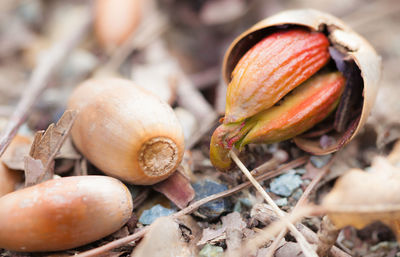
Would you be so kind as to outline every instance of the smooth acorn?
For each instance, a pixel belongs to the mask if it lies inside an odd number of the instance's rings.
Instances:
[[[137,28],[141,18],[142,0],[96,0],[94,8],[95,14],[95,19],[94,24],[96,37],[101,45],[106,48],[112,49],[122,44]]]
[[[182,128],[172,109],[169,105],[150,93],[139,87],[129,80],[112,78],[102,78],[100,79],[92,79],[84,82],[76,88],[69,99],[68,108],[78,110],[79,113],[71,131],[72,138],[75,145],[82,154],[99,169],[105,173],[133,184],[147,185],[156,183],[166,178],[175,171],[182,159],[184,150],[184,141]]]
[[[223,123],[214,133],[211,140],[210,158],[215,167],[223,171],[229,169],[231,163],[228,153],[233,146],[240,148],[249,143],[271,143],[293,138],[295,143],[303,150],[317,155],[331,153],[342,147],[353,138],[365,122],[376,96],[381,69],[381,59],[367,42],[338,19],[326,13],[308,9],[283,12],[261,21],[235,39],[226,53],[223,65],[223,76],[228,86],[226,102],[226,111]],[[321,90],[311,90],[305,95],[298,97],[294,96],[303,88],[312,83]],[[324,95],[325,102],[320,102],[320,107],[316,108],[315,103],[315,94]],[[321,136],[331,137],[330,144],[322,143]]]
[[[7,159],[12,159],[14,155],[22,155],[23,153],[19,151],[21,147],[30,147],[32,140],[31,138],[17,134],[14,138],[9,146],[6,150],[0,161],[0,197],[8,193],[13,192],[18,184],[23,182],[23,172],[14,168],[9,168],[3,161]]]
[[[10,193],[0,198],[0,248],[21,252],[55,251],[64,250],[84,245],[102,238],[114,232],[123,226],[131,216],[133,208],[131,194],[124,184],[116,179],[105,176],[76,176],[50,180],[40,184]]]

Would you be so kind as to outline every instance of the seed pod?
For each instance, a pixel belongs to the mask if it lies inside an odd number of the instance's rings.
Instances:
[[[114,232],[124,225],[130,217],[132,212],[132,199],[128,189],[119,181],[113,178],[104,176],[81,176],[77,177],[68,177],[52,180],[8,194],[0,198],[0,248],[22,252],[53,251],[64,250],[80,246],[97,240]]]
[[[253,46],[268,35],[278,30],[294,28],[302,28],[310,31],[321,32],[325,34],[328,38],[331,46],[329,49],[331,56],[336,63],[338,70],[342,72],[347,81],[345,90],[342,97],[341,102],[350,102],[348,107],[341,103],[339,105],[339,112],[348,113],[347,118],[348,122],[344,122],[345,128],[341,131],[332,131],[328,135],[334,139],[334,144],[327,146],[321,146],[319,137],[315,138],[297,137],[294,140],[299,147],[308,152],[319,155],[331,153],[341,148],[355,136],[366,121],[375,100],[381,74],[381,59],[370,44],[362,37],[351,29],[339,19],[329,14],[315,10],[309,9],[302,9],[282,12],[261,21],[235,39],[226,52],[223,64],[223,76],[227,84],[231,81],[231,74],[237,64],[243,55]],[[350,95],[348,100],[342,99]]]
[[[117,177],[130,183],[146,185],[158,182],[168,177],[177,167],[183,158],[184,142],[182,128],[171,107],[153,95],[128,80],[120,79],[93,79],[83,83],[74,91],[69,100],[68,107],[80,111],[71,131],[73,142],[82,154],[92,163],[106,174]]]
[[[96,35],[101,45],[106,48],[112,49],[122,44],[126,40],[127,40],[137,27],[140,21],[142,0],[95,0],[95,19],[94,23]]]
[[[238,37],[231,45],[226,54],[223,65],[223,77],[229,85],[227,93],[227,103],[224,124],[217,129],[211,141],[210,159],[217,168],[226,169],[229,158],[216,154],[227,154],[233,143],[237,146],[255,142],[273,142],[294,137],[294,142],[304,150],[317,155],[334,152],[350,141],[365,122],[375,98],[380,77],[381,61],[373,48],[360,36],[335,17],[315,10],[294,10],[280,13],[258,23]],[[286,120],[273,130],[266,129],[270,118],[272,109],[289,109],[300,113],[305,107],[293,108],[285,104],[286,95],[294,93],[293,89],[309,79],[327,71],[331,72],[338,69],[344,76],[346,83],[340,99],[337,111],[321,124],[315,126],[302,120],[300,130]],[[307,128],[312,128],[306,134],[297,136]],[[329,144],[325,143],[322,136],[330,137]],[[264,120],[264,126],[260,125],[260,120]],[[320,112],[326,115],[330,112]],[[263,119],[259,115],[266,115]],[[275,104],[282,105],[277,108]],[[251,129],[257,123],[257,127]]]

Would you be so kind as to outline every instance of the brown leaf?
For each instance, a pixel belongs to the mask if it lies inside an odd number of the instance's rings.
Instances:
[[[184,257],[197,256],[196,254],[197,248],[191,243],[186,243],[179,228],[179,224],[170,217],[160,217],[153,222],[145,236],[139,244],[132,253],[131,257],[154,256],[164,257],[171,256]]]
[[[246,224],[243,220],[241,216],[238,212],[233,212],[221,218],[223,225],[226,229],[226,233],[227,255],[231,257],[238,256],[240,256],[240,252],[239,249],[241,246],[243,234],[243,230],[246,228]]]
[[[399,225],[400,215],[400,169],[394,166],[386,159],[382,157],[378,157],[374,161],[368,173],[358,169],[352,169],[340,178],[336,183],[333,189],[324,199],[322,204],[327,210],[329,217],[337,228],[341,228],[348,225],[354,226],[359,229],[375,221],[380,221],[390,226],[400,239],[400,229]]]
[[[181,209],[187,206],[190,201],[194,198],[195,194],[194,190],[191,185],[189,179],[184,176],[184,175],[177,171],[167,179],[153,186],[153,189],[163,194],[176,205]]]
[[[31,186],[36,184],[41,180],[44,175],[45,174],[43,165],[41,161],[39,160],[34,159],[30,156],[25,156],[24,158],[25,162],[24,167],[25,165],[25,186]]]
[[[77,111],[66,111],[57,123],[57,125],[51,124],[46,131],[38,131],[35,135],[34,141],[30,150],[30,158],[25,158],[25,174],[26,180],[25,185],[27,186],[36,184],[52,178],[54,170],[54,160],[60,149],[66,139],[73,124],[77,116]],[[40,160],[40,164],[36,162]]]
[[[209,228],[203,230],[203,234],[200,240],[196,245],[202,245],[208,243],[215,243],[220,241],[227,240],[227,245],[234,249],[235,249],[241,244],[241,240],[238,240],[240,234],[240,239],[241,239],[243,232],[246,227],[246,223],[243,220],[238,212],[233,212],[221,218],[222,222],[222,227],[216,230]]]

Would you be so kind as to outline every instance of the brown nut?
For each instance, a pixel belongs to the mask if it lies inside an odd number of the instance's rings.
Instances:
[[[244,54],[252,47],[268,35],[276,31],[292,28],[303,28],[313,31],[323,32],[329,39],[331,47],[329,49],[330,55],[335,62],[338,70],[342,72],[347,82],[336,115],[335,122],[331,121],[318,131],[316,127],[307,135],[295,137],[294,142],[302,149],[308,152],[319,155],[331,153],[341,148],[355,136],[366,121],[375,99],[381,74],[381,59],[369,43],[363,38],[352,30],[339,19],[326,13],[310,9],[285,11],[261,21],[235,39],[226,53],[223,65],[223,76],[226,82],[230,84],[232,72]],[[330,145],[320,143],[322,131],[326,131],[328,126],[336,128],[325,134],[332,138]],[[310,135],[319,135],[314,138]]]
[[[19,147],[24,146],[30,146],[32,142],[32,139],[28,137],[20,135],[16,135],[2,157],[1,156],[0,171],[0,197],[6,194],[14,191],[17,184],[23,182],[23,172],[19,170],[14,170],[14,168],[11,169],[4,164],[2,160],[8,159],[12,159],[14,155],[23,154],[19,152],[13,153],[19,150]]]
[[[132,199],[129,190],[118,180],[110,177],[102,176],[80,176],[78,177],[68,177],[52,180],[8,194],[0,198],[0,248],[16,251],[24,252],[53,251],[64,250],[80,246],[97,240],[114,232],[124,225],[130,217],[132,212]]]
[[[94,23],[96,36],[102,46],[108,49],[112,49],[122,44],[136,29],[140,21],[142,0],[95,0],[95,19]]]
[[[92,163],[106,174],[117,177],[130,183],[146,185],[156,183],[166,178],[174,172],[183,158],[184,142],[182,128],[171,107],[153,95],[128,80],[120,79],[104,79],[88,80],[77,87],[69,99],[68,108],[80,111],[71,131],[73,142],[82,154]]]

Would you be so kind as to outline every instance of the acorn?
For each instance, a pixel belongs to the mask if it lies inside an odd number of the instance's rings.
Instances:
[[[135,31],[140,22],[142,5],[142,0],[96,0],[94,8],[95,12],[94,24],[96,37],[101,45],[107,49],[112,49],[120,45],[129,38],[131,34]]]
[[[223,78],[228,85],[225,116],[222,120],[223,124],[218,127],[212,136],[210,148],[210,158],[215,167],[221,170],[228,170],[232,164],[228,154],[231,148],[235,146],[240,150],[244,145],[251,143],[269,143],[292,139],[299,148],[316,155],[328,154],[338,150],[353,139],[365,122],[375,100],[381,73],[381,59],[367,41],[344,24],[340,19],[316,10],[305,9],[285,11],[261,21],[235,39],[225,54],[223,65]],[[319,87],[320,91],[300,89],[305,87]],[[319,107],[316,107],[316,99],[319,99]],[[298,91],[309,92],[304,94]]]
[[[69,99],[68,108],[78,110],[79,113],[71,131],[72,138],[75,145],[84,156],[99,169],[108,175],[116,177],[133,184],[147,185],[156,183],[166,178],[175,171],[182,159],[184,151],[184,140],[182,128],[172,109],[169,105],[129,80],[109,78],[87,80],[77,87]]]
[[[15,159],[15,155],[23,158],[23,151],[19,148],[30,147],[32,140],[31,138],[17,134],[14,138],[11,143],[6,150],[4,154],[1,158],[0,169],[0,197],[8,193],[13,192],[18,184],[23,182],[23,171],[17,170],[23,167],[14,167],[10,168],[2,161],[9,159]],[[26,148],[28,154],[28,151],[29,148]]]
[[[39,252],[64,250],[84,245],[102,238],[114,232],[123,226],[130,218],[133,208],[131,194],[124,184],[116,179],[105,176],[76,176],[50,180],[21,190],[10,193],[0,198],[0,248],[21,252]]]

